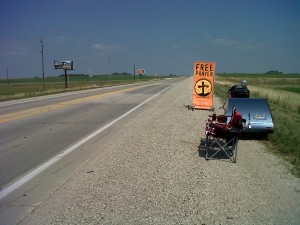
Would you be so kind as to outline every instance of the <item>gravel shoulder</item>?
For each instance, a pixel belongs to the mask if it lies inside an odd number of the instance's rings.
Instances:
[[[88,147],[99,148],[98,152],[83,165],[62,185],[22,220],[18,224],[300,224],[300,179],[291,175],[285,162],[268,152],[259,141],[240,140],[236,164],[223,159],[205,161],[201,148],[201,141],[205,136],[204,129],[206,121],[210,112],[203,110],[190,111],[184,106],[191,104],[192,78],[188,78],[180,82],[118,124],[118,131],[111,133],[111,142],[101,143],[95,139]],[[222,104],[215,98],[216,107]]]

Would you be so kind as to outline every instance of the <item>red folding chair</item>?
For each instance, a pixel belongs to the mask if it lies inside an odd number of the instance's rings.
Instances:
[[[214,158],[221,152],[225,153],[225,155],[229,158],[231,162],[235,163],[237,158],[237,150],[239,138],[242,132],[244,125],[246,121],[238,112],[234,106],[232,109],[232,116],[223,116],[225,115],[217,116],[214,115],[209,118],[205,128],[205,133],[206,137],[205,142],[205,159],[208,160]],[[227,117],[231,117],[230,121],[227,123]]]

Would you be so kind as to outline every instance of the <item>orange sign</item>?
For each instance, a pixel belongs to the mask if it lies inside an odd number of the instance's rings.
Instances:
[[[214,83],[215,67],[215,63],[213,62],[195,62],[194,65],[194,72],[193,93],[193,107],[196,109],[209,109],[209,110],[213,108],[213,99]]]

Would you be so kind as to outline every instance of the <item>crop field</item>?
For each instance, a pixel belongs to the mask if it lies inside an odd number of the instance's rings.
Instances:
[[[101,75],[90,77],[86,75],[69,75],[67,81],[67,88],[65,88],[65,80],[64,76],[56,77],[48,77],[43,80],[42,78],[28,78],[12,79],[8,80],[4,79],[0,79],[0,101],[5,101],[39,96],[73,91],[87,89],[98,88],[102,87],[133,83],[138,82],[144,82],[160,78],[164,78],[166,77],[148,76],[143,76],[142,78],[136,74],[135,79],[133,75]]]
[[[220,74],[216,76],[215,83],[215,94],[225,101],[227,92],[230,87],[241,82],[246,78],[250,92],[250,97],[263,98],[267,98],[271,111],[275,128],[274,134],[268,135],[268,141],[264,142],[272,147],[269,148],[293,164],[292,172],[297,176],[300,177],[300,140],[299,136],[300,132],[300,74],[273,74]]]

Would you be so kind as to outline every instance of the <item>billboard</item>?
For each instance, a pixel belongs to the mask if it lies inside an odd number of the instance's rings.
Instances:
[[[211,110],[213,107],[213,98],[214,86],[215,66],[215,62],[195,62],[194,65],[194,72],[193,93],[193,107],[196,109],[206,109]]]
[[[70,70],[74,70],[74,65],[72,60],[68,60],[64,61],[54,61],[54,68],[57,69]]]
[[[144,74],[145,73],[145,69],[138,69],[137,72],[139,74]]]

